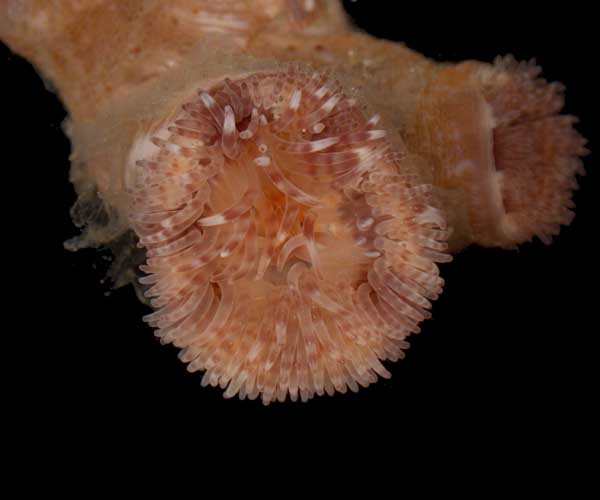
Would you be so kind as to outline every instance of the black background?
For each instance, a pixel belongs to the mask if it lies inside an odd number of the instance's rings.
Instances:
[[[586,440],[580,424],[591,419],[591,403],[597,396],[595,338],[597,334],[597,174],[593,154],[584,160],[588,173],[575,197],[578,215],[549,248],[537,241],[514,251],[469,248],[442,269],[447,285],[422,333],[412,338],[406,360],[387,365],[394,377],[353,394],[317,398],[306,404],[273,404],[266,408],[258,401],[223,400],[221,389],[201,388],[199,374],[188,374],[172,346],[161,346],[141,319],[147,309],[138,302],[131,287],[112,291],[109,283],[102,282],[107,266],[104,252],[93,249],[69,254],[61,244],[76,233],[68,212],[76,197],[68,180],[69,144],[60,127],[66,112],[29,64],[2,46],[0,54],[3,123],[2,158],[4,215],[5,283],[10,283],[4,310],[5,357],[15,363],[9,380],[38,423],[49,424],[50,432],[94,436],[115,430],[154,429],[153,433],[182,438],[225,430],[239,435],[276,432],[283,439],[313,425],[333,435],[376,429],[392,436],[405,435],[485,436],[499,443],[512,441],[523,435],[542,446]],[[401,6],[404,2],[361,1],[344,3],[359,26],[374,35],[400,41],[434,59],[457,61],[469,58],[491,61],[496,55],[511,53],[519,59],[537,58],[547,79],[561,81],[567,85],[567,112],[582,118],[578,128],[593,146],[598,79],[594,74],[597,65],[591,17],[582,7],[556,11],[545,9],[527,11],[518,5],[476,7]]]

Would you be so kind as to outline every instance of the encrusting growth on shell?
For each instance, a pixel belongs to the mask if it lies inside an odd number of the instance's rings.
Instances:
[[[382,362],[402,358],[410,334],[417,333],[444,285],[437,266],[470,244],[510,248],[536,237],[547,243],[573,218],[572,190],[576,189],[585,142],[573,128],[576,118],[562,115],[563,86],[542,80],[538,66],[501,57],[494,63],[437,64],[399,44],[376,39],[354,29],[335,0],[56,0],[5,0],[0,9],[0,37],[16,52],[29,59],[57,91],[70,114],[65,129],[73,145],[71,179],[79,196],[72,215],[84,233],[66,243],[68,249],[105,245],[118,253],[122,283],[134,281],[141,298],[155,309],[144,318],[161,342],[176,345],[189,371],[204,371],[202,384],[222,387],[225,397],[261,398],[263,402],[310,399],[315,395],[354,391],[390,374]]]
[[[375,128],[375,120],[368,121],[334,81],[292,65],[284,72],[257,73],[198,92],[198,97],[182,106],[164,138],[150,138],[156,148],[144,160],[135,162],[129,176],[130,218],[149,257],[141,280],[156,311],[145,318],[162,341],[182,348],[180,355],[190,371],[205,370],[202,383],[226,388],[225,396],[261,397],[263,401],[309,399],[317,394],[354,391],[390,374],[380,361],[401,358],[407,336],[420,330],[418,324],[429,316],[430,302],[441,293],[442,282],[435,262],[449,262],[445,242],[448,233],[442,213],[431,205],[431,186],[419,184],[413,176],[402,173],[402,157],[391,149],[384,130]]]

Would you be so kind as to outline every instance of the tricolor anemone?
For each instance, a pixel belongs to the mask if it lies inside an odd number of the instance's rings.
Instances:
[[[68,243],[68,248],[107,245],[118,253],[118,282],[134,281],[141,296],[154,310],[144,318],[161,342],[175,344],[190,371],[204,371],[202,383],[221,387],[226,397],[261,398],[264,403],[356,390],[390,374],[382,362],[402,358],[409,334],[417,333],[444,285],[437,265],[451,260],[450,254],[471,244],[509,248],[536,237],[548,243],[574,217],[571,197],[586,149],[569,116],[562,116],[563,86],[542,80],[538,66],[502,57],[493,63],[438,64],[398,44],[375,39],[352,28],[338,2],[321,0],[56,0],[6,0],[0,8],[0,36],[15,51],[30,59],[58,91],[71,115],[65,129],[73,143],[71,179],[80,198],[72,212],[84,233]]]
[[[170,120],[137,141],[149,141],[154,147],[138,143],[133,151],[147,151],[143,158],[133,158],[128,172],[129,218],[148,257],[141,280],[156,311],[145,318],[161,340],[182,348],[180,355],[190,371],[205,370],[203,384],[220,385],[227,396],[262,397],[262,401],[308,399],[318,394],[356,390],[390,374],[380,361],[401,358],[407,336],[420,330],[418,324],[430,315],[431,301],[439,295],[443,283],[435,263],[451,260],[445,252],[448,232],[442,212],[432,204],[432,186],[422,182],[406,152],[393,150],[376,116],[366,117],[353,99],[346,96],[338,83],[320,74],[293,65],[286,69],[224,80],[196,93]]]

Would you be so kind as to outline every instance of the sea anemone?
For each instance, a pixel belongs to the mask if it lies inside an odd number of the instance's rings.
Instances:
[[[564,105],[563,86],[558,83],[550,83],[539,77],[541,70],[534,62],[518,62],[510,56],[497,59],[493,65],[469,62],[441,69],[422,92],[416,119],[418,148],[427,155],[435,171],[435,184],[442,190],[446,190],[465,211],[461,247],[473,242],[485,246],[511,247],[536,237],[548,244],[560,231],[560,225],[569,225],[574,216],[571,195],[577,187],[576,175],[585,175],[580,157],[586,154],[585,141],[572,126],[578,121],[574,116],[559,115]]]
[[[410,334],[417,333],[444,285],[437,266],[468,245],[510,248],[536,237],[548,243],[573,217],[571,194],[583,169],[580,157],[587,152],[570,116],[561,116],[563,87],[541,79],[538,66],[501,57],[493,65],[471,61],[458,64],[439,64],[401,45],[373,38],[352,28],[338,2],[326,0],[149,0],[37,1],[7,0],[0,9],[0,35],[13,50],[30,59],[61,96],[70,116],[64,128],[72,142],[71,178],[79,197],[73,209],[74,221],[85,230],[65,244],[71,251],[88,246],[109,246],[117,255],[116,283],[134,282],[140,298],[155,309],[144,318],[161,342],[177,346],[190,371],[204,371],[202,383],[221,387],[226,397],[261,398],[264,403],[358,389],[390,375],[382,362],[402,358]]]
[[[181,347],[180,357],[191,371],[205,370],[202,383],[226,388],[225,396],[262,397],[262,401],[308,399],[317,394],[354,391],[390,374],[380,361],[400,358],[408,335],[419,331],[418,323],[430,316],[430,302],[440,294],[443,283],[435,263],[451,260],[445,252],[448,232],[442,213],[432,205],[432,186],[422,183],[405,153],[393,150],[375,116],[368,119],[335,81],[295,64],[281,71],[258,73],[223,81],[198,91],[170,120],[138,141],[150,141],[154,148],[138,144],[133,151],[147,151],[145,157],[131,159],[127,190],[130,197],[129,217],[140,242],[148,252],[141,280],[156,311],[145,318],[161,341]]]

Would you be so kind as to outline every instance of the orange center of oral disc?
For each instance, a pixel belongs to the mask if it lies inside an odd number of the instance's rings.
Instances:
[[[448,234],[442,214],[430,204],[431,186],[420,184],[416,173],[390,147],[383,130],[377,128],[378,117],[366,119],[353,99],[347,98],[337,83],[292,65],[286,71],[253,74],[233,81],[227,78],[182,106],[181,111],[146,143],[135,148],[140,153],[129,171],[130,221],[148,255],[143,281],[156,311],[145,318],[162,341],[182,348],[180,355],[190,371],[205,370],[203,384],[221,385],[225,396],[262,397],[263,402],[309,399],[316,394],[354,391],[390,374],[380,361],[402,357],[408,335],[419,331],[418,323],[429,317],[430,300],[437,298],[443,284],[435,262],[448,262],[445,241]]]

